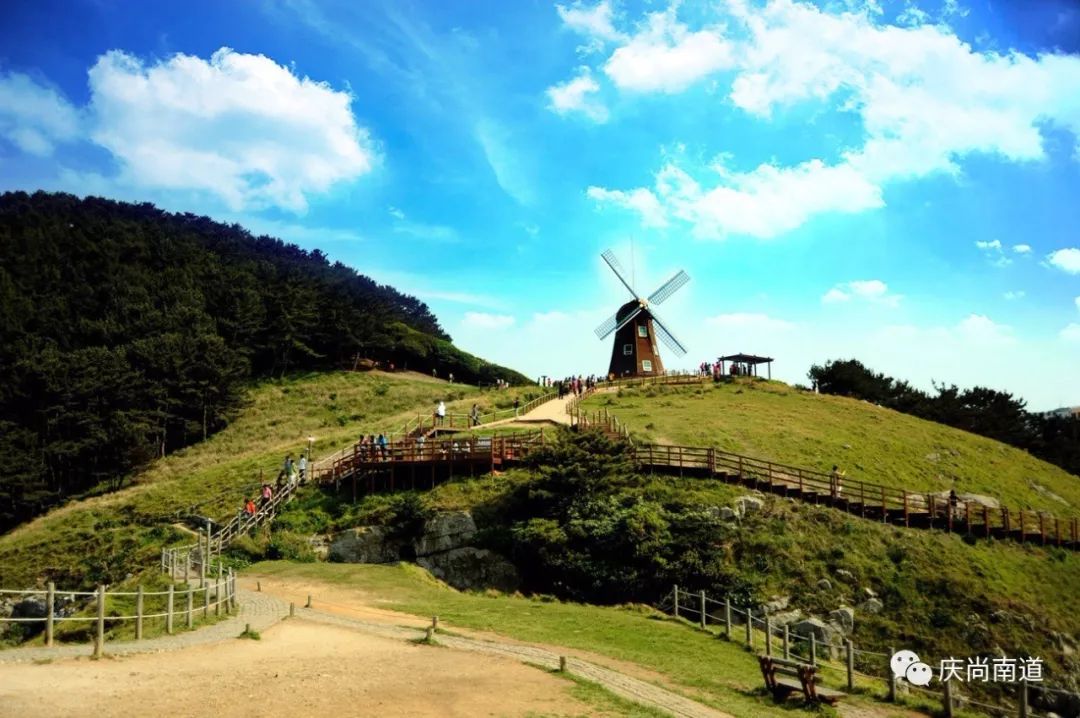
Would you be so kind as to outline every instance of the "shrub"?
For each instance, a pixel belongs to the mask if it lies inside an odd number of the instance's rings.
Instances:
[[[267,558],[289,560],[301,562],[314,562],[316,558],[313,548],[306,537],[289,531],[275,531],[270,538],[267,554]]]

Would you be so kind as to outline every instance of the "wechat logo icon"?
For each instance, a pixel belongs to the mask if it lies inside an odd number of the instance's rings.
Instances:
[[[902,650],[897,652],[891,657],[890,666],[896,678],[903,679],[916,686],[926,686],[930,683],[933,676],[933,671],[930,666],[920,660],[917,654],[909,650]]]

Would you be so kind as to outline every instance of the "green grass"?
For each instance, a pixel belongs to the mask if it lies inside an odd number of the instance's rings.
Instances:
[[[1080,479],[1061,469],[999,442],[853,399],[803,392],[781,383],[744,381],[697,387],[655,386],[593,395],[582,404],[585,410],[607,408],[640,440],[716,448],[753,457],[825,471],[838,463],[849,477],[909,491],[956,491],[988,495],[1013,508],[1024,507],[1048,511],[1062,517],[1080,515]]]
[[[252,387],[248,406],[226,429],[207,440],[157,461],[130,479],[131,486],[118,492],[70,503],[0,536],[0,587],[22,587],[42,583],[47,577],[68,590],[117,581],[157,562],[162,546],[191,542],[191,535],[171,525],[177,512],[197,504],[199,513],[220,518],[231,516],[245,496],[253,493],[262,478],[273,481],[286,453],[298,456],[312,435],[316,458],[350,444],[362,434],[396,430],[419,413],[428,414],[439,400],[445,400],[450,412],[466,413],[474,402],[484,411],[509,408],[516,396],[524,400],[541,392],[538,386],[501,391],[483,391],[463,384],[451,384],[414,374],[336,372],[299,376]]]
[[[404,564],[389,566],[268,562],[253,565],[246,573],[252,576],[320,582],[348,587],[376,597],[378,606],[424,617],[435,615],[451,625],[497,633],[514,639],[584,650],[637,664],[663,674],[682,689],[683,694],[744,718],[790,715],[790,711],[774,705],[769,698],[759,695],[762,679],[754,656],[735,644],[698,632],[683,622],[671,620],[643,606],[603,607],[557,601],[542,597],[530,598],[497,594],[472,594],[455,591],[415,566]]]
[[[556,670],[548,672],[570,681],[574,684],[570,692],[571,696],[589,705],[591,710],[588,716],[619,716],[623,718],[669,718],[669,714],[653,708],[641,705],[625,699],[613,693],[604,687],[568,673],[563,673]]]

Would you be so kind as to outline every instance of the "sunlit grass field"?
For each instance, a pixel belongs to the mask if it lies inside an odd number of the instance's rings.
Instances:
[[[847,477],[912,491],[955,491],[992,496],[1009,507],[1045,510],[1063,518],[1080,515],[1080,479],[1023,451],[985,438],[856,400],[801,391],[779,382],[744,381],[696,387],[655,386],[595,394],[583,403],[583,410],[607,409],[628,426],[637,440],[707,447],[828,472],[835,463],[846,471]]]
[[[312,436],[316,458],[350,444],[362,434],[396,431],[419,414],[430,414],[442,399],[450,412],[466,414],[475,402],[482,411],[510,408],[516,396],[524,402],[542,392],[538,386],[495,391],[441,381],[413,373],[339,372],[298,376],[253,386],[248,405],[226,429],[204,441],[157,461],[129,479],[130,485],[118,492],[71,502],[0,537],[0,587],[31,586],[48,570],[66,588],[118,580],[128,573],[154,564],[162,546],[191,539],[182,530],[170,525],[176,513],[197,504],[199,514],[217,518],[229,516],[264,478],[273,482],[287,452],[297,458]]]

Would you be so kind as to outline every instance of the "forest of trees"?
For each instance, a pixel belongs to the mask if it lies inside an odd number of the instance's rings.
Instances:
[[[0,195],[0,532],[77,493],[103,485],[116,487],[135,467],[220,430],[240,406],[247,382],[292,372],[351,366],[356,355],[428,372],[433,368],[472,383],[523,382],[526,377],[457,350],[425,304],[314,252],[190,214],[170,214],[152,206],[59,194],[17,192]]]
[[[981,387],[960,390],[956,385],[935,385],[933,394],[915,388],[906,382],[873,371],[856,359],[828,361],[824,366],[814,365],[809,372],[809,378],[816,383],[821,392],[858,398],[892,409],[974,433],[1021,448],[1080,477],[1080,418],[1051,416],[1028,412],[1024,401],[1008,393]]]

